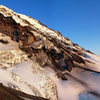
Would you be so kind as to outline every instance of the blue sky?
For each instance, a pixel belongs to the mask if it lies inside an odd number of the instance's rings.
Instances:
[[[34,18],[41,21],[42,23],[46,25],[50,28],[61,32],[64,36],[69,38],[73,42],[78,44],[86,49],[93,51],[95,53],[100,55],[100,0],[0,0],[0,4],[4,5],[13,10],[16,12],[24,14]]]

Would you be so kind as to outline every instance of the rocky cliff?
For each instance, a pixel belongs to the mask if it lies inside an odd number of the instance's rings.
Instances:
[[[38,21],[29,17],[24,15],[18,14],[7,8],[3,6],[0,6],[0,32],[11,37],[11,39],[17,42],[18,42],[19,46],[20,49],[24,50],[28,54],[30,58],[37,61],[41,66],[46,67],[44,66],[48,65],[52,66],[55,70],[66,70],[71,71],[72,68],[75,67],[74,61],[78,63],[82,63],[85,64],[85,62],[82,58],[81,56],[83,56],[84,49],[73,43],[68,39],[64,37],[58,32],[50,29],[42,24]]]

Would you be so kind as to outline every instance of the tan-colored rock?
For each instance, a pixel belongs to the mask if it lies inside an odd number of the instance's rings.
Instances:
[[[0,50],[0,67],[3,67],[8,68],[14,66],[16,64],[23,63],[21,62],[27,61],[28,57],[27,55],[20,50],[9,50],[5,51],[7,50],[3,51],[5,50]]]

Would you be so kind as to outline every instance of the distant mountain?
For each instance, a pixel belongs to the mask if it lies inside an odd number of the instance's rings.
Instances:
[[[0,83],[2,83],[4,88],[10,87],[9,90],[11,91],[9,95],[9,97],[13,98],[13,95],[15,99],[16,100],[46,100],[42,98],[46,98],[52,100],[99,100],[100,98],[100,91],[99,87],[100,77],[99,72],[100,74],[100,67],[99,69],[100,63],[100,57],[94,54],[90,51],[86,50],[78,45],[71,42],[69,39],[62,36],[61,33],[48,28],[47,26],[42,24],[41,22],[30,17],[20,14],[16,13],[8,8],[4,6],[0,5]],[[2,94],[1,98],[3,98],[3,100],[14,100],[14,99],[7,98],[9,99],[4,98],[5,92],[8,94],[10,92],[7,90],[0,90],[1,91],[5,91]],[[21,93],[21,99],[17,94],[17,93]],[[26,97],[23,97],[23,93],[24,95]],[[92,97],[93,99],[88,99]],[[13,92],[12,91],[14,91],[14,95]],[[34,97],[37,96],[39,97]],[[30,98],[25,98],[28,97]]]

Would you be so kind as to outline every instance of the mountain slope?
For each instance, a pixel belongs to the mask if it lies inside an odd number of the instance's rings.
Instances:
[[[69,70],[74,66],[73,61],[74,60],[76,60],[76,62],[83,63],[85,63],[83,59],[79,56],[76,54],[83,54],[81,50],[82,50],[82,48],[74,44],[68,39],[64,38],[61,34],[48,28],[37,21],[33,19],[23,15],[18,14],[9,9],[4,7],[5,6],[1,6],[1,20],[0,31],[5,34],[10,36],[12,39],[17,41],[18,43],[19,41],[19,47],[26,51],[29,49],[30,56],[32,56],[32,52],[33,53],[36,51],[41,52],[41,49],[45,54],[48,58],[50,55],[50,60],[56,59],[59,61],[49,61],[52,63],[57,64],[57,62],[60,63],[60,60],[64,62],[66,62],[62,60],[64,57],[64,60],[68,60],[71,66],[69,68],[69,64],[65,64],[67,68],[68,65],[68,70]],[[79,60],[74,59],[77,57]],[[53,56],[54,54],[55,56],[55,57]],[[40,59],[40,58],[41,57],[37,58]],[[26,23],[27,21],[27,25]]]
[[[4,6],[0,5],[0,59],[0,72],[0,76],[4,76],[5,77],[0,77],[0,82],[7,86],[17,90],[25,92],[25,93],[37,96],[46,98],[52,100],[58,100],[56,99],[63,100],[89,100],[90,97],[95,98],[92,100],[99,100],[100,98],[99,82],[100,78],[99,74],[100,72],[100,67],[99,69],[100,63],[100,57],[71,42],[69,39],[64,37],[58,32],[50,29],[46,26],[42,24],[38,21],[34,19],[24,15],[16,13],[8,8]]]

